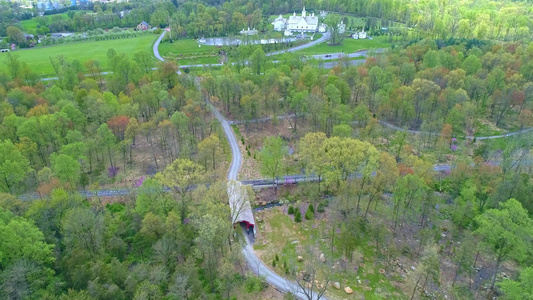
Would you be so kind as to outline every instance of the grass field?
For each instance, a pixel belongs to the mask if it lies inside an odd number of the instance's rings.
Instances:
[[[216,57],[202,57],[194,59],[181,59],[177,60],[178,65],[187,65],[206,64],[217,64],[218,62],[218,57],[214,56]]]
[[[200,48],[199,45],[195,40],[191,39],[185,39],[181,40],[175,40],[173,43],[165,42],[160,43],[159,47],[159,51],[161,56],[166,57],[164,56],[171,57],[169,56],[176,57],[181,54],[189,56],[196,54],[203,54],[211,52],[217,50],[217,47],[213,46],[208,46],[202,45]]]
[[[68,61],[79,60],[82,64],[91,59],[99,61],[103,68],[103,71],[107,69],[107,62],[106,54],[109,48],[113,48],[118,53],[125,53],[131,57],[136,52],[143,50],[153,53],[151,47],[158,35],[147,34],[136,37],[123,39],[99,41],[79,42],[66,43],[47,47],[23,50],[18,50],[11,53],[19,56],[19,60],[27,63],[34,72],[41,76],[46,77],[54,75],[54,70],[48,58],[60,55],[64,55]]]
[[[349,38],[345,38],[342,45],[328,46],[326,42],[297,52],[300,53],[309,55],[320,54],[337,53],[341,52],[350,53],[355,52],[362,49],[367,49],[388,48],[391,44],[387,41],[389,37],[383,36],[379,36],[372,39],[357,40]]]
[[[28,20],[21,21],[20,23],[23,27],[27,33],[35,34],[36,32],[37,26],[38,24],[36,20],[36,17],[33,18]],[[64,20],[69,19],[68,15],[65,13],[61,14],[57,14],[53,16],[61,16]],[[50,22],[52,16],[50,15],[46,16],[43,16],[43,17],[48,19],[48,22]]]

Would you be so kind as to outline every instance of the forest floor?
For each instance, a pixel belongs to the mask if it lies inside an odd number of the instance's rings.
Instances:
[[[339,242],[339,228],[332,234],[332,224],[340,225],[331,214],[331,208],[326,208],[323,213],[315,212],[315,219],[307,220],[303,217],[310,203],[317,205],[316,196],[304,195],[305,189],[313,189],[313,186],[301,187],[288,189],[282,188],[275,194],[284,204],[291,200],[291,205],[301,210],[302,216],[302,223],[294,223],[294,215],[288,215],[288,204],[262,210],[255,213],[257,228],[257,235],[254,248],[259,258],[279,274],[285,274],[284,264],[303,264],[296,260],[297,256],[303,256],[304,260],[311,259],[308,255],[320,255],[322,252],[333,265],[334,273],[330,278],[330,282],[339,282],[341,286],[340,291],[329,285],[328,290],[328,299],[405,299],[411,296],[414,287],[413,280],[416,269],[420,267],[419,239],[421,227],[415,222],[406,224],[394,234],[389,220],[380,219],[388,231],[389,242],[380,247],[378,253],[375,243],[366,236],[358,240],[350,258],[343,254]],[[433,226],[440,232],[437,244],[439,248],[440,270],[438,285],[428,284],[424,292],[418,291],[414,297],[419,300],[425,291],[431,297],[451,299],[486,299],[488,295],[486,287],[489,285],[495,262],[490,256],[481,253],[477,260],[476,267],[472,272],[472,281],[466,276],[460,276],[455,286],[452,285],[456,267],[452,260],[455,249],[459,246],[449,229],[452,225],[446,220],[434,220]],[[514,266],[506,262],[502,267],[499,277],[514,273]],[[269,202],[273,200],[272,194],[264,190],[256,195],[260,202],[265,194]],[[354,295],[347,295],[343,290],[346,285],[354,290]],[[276,266],[271,266],[276,255],[280,256]],[[309,247],[314,248],[314,254],[310,254]],[[331,247],[332,235],[335,245]],[[470,281],[473,289],[467,288]]]
[[[237,137],[243,158],[243,163],[239,175],[239,180],[265,178],[259,173],[260,168],[259,155],[265,138],[271,136],[279,136],[294,150],[299,137],[294,132],[288,121],[282,119],[274,123],[270,122],[245,124],[234,126]],[[298,158],[294,155],[290,155],[283,164],[280,176],[299,174],[302,172],[294,161]],[[245,144],[243,146],[241,136],[244,140]],[[247,154],[249,150],[250,155]]]

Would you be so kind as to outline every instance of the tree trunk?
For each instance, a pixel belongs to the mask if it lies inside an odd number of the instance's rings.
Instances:
[[[422,277],[423,276],[419,277],[420,278],[416,281],[415,286],[413,290],[413,292],[410,298],[410,300],[412,300],[413,299],[416,292],[416,290],[418,286],[419,281],[420,281]]]
[[[497,260],[495,269],[493,277],[491,282],[491,286],[490,289],[493,290],[494,290],[495,281],[497,276],[500,265],[502,261],[502,259],[501,255],[499,255]]]

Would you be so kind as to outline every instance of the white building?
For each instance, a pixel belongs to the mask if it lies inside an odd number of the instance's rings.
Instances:
[[[254,35],[258,34],[258,32],[255,28],[251,29],[248,26],[248,28],[246,31],[243,27],[243,30],[240,31],[241,36],[242,35]]]
[[[287,19],[283,18],[282,15],[280,15],[271,23],[274,27],[274,31],[282,32],[283,31],[286,29]]]
[[[357,32],[353,34],[352,33],[352,38],[355,39],[365,39],[367,38],[367,34],[364,30],[364,27],[361,32]]]
[[[287,29],[291,31],[308,32],[315,32],[318,28],[318,17],[315,16],[314,13],[309,16],[306,15],[305,6],[302,11],[302,16],[297,16],[295,12],[292,17],[291,15],[287,22]]]

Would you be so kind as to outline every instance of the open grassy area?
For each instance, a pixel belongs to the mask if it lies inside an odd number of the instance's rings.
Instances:
[[[82,64],[91,59],[97,60],[101,63],[103,70],[107,70],[107,61],[106,54],[109,48],[113,48],[118,53],[125,53],[131,56],[136,52],[144,50],[152,53],[151,47],[158,35],[148,34],[125,39],[99,41],[75,42],[62,44],[41,48],[18,50],[12,53],[19,56],[19,60],[27,63],[34,72],[41,76],[45,77],[54,75],[54,70],[48,58],[60,55],[64,55],[68,61],[79,60]]]
[[[217,64],[218,62],[218,57],[216,56],[209,57],[191,58],[189,58],[181,59],[177,60],[178,65],[182,66],[185,65],[189,65],[208,64]]]
[[[350,53],[355,52],[362,49],[367,49],[388,48],[391,44],[387,41],[389,37],[383,36],[373,37],[372,41],[369,39],[357,40],[349,38],[345,38],[342,45],[329,46],[327,43],[322,43],[318,45],[298,51],[300,53],[310,55],[318,54],[337,53],[341,52]]]
[[[203,45],[200,48],[198,43],[193,39],[185,39],[181,40],[176,40],[172,43],[166,42],[161,42],[159,46],[159,51],[161,56],[166,57],[179,57],[180,55],[184,55],[188,56],[193,55],[198,55],[210,53],[217,50],[217,47],[213,46],[209,46]]]
[[[33,18],[28,20],[21,21],[20,23],[24,29],[27,33],[35,34],[38,24],[36,20],[37,16]],[[63,14],[57,14],[53,15],[57,18],[57,16],[61,16],[61,18],[65,20],[69,18],[67,14],[65,13],[61,13]],[[43,17],[48,19],[48,23],[49,22],[51,21],[52,15],[46,15],[48,16],[43,16]]]
[[[318,245],[319,251],[335,262],[341,260],[341,253],[336,249],[332,255],[328,245],[329,237],[329,227],[327,215],[321,214],[312,220],[304,220],[300,223],[294,223],[292,215],[287,215],[287,206],[283,206],[264,211],[255,216],[259,218],[258,229],[259,237],[256,241],[254,248],[263,261],[279,274],[285,274],[284,263],[290,264],[298,255],[302,255],[305,260],[309,259],[303,249],[311,245]],[[347,267],[341,268],[336,264],[336,270],[330,280],[333,282],[338,281],[342,288],[338,290],[331,286],[328,287],[328,292],[331,298],[350,298],[357,299],[360,295],[364,295],[365,299],[381,299],[388,298],[399,299],[403,298],[400,291],[394,286],[393,282],[402,281],[397,275],[383,272],[384,267],[378,259],[373,247],[366,243],[360,243],[354,253],[353,261],[345,261]],[[342,290],[346,285],[354,289],[355,295],[349,296]],[[277,254],[279,258],[278,264],[274,267],[272,262]],[[306,206],[302,202],[301,210]]]

